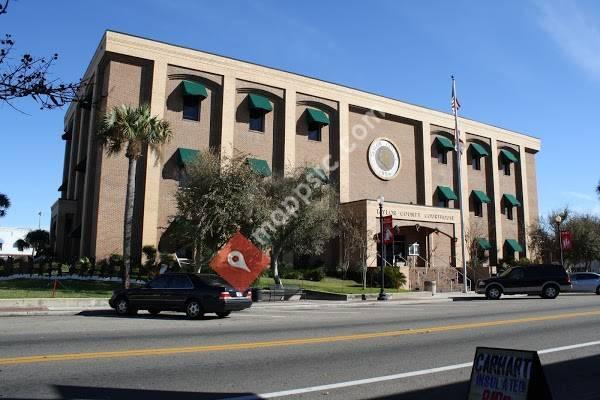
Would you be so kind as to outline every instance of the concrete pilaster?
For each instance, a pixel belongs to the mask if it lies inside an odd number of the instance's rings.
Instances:
[[[349,186],[350,188],[350,156],[352,149],[352,145],[350,137],[349,108],[349,103],[341,101],[339,103],[339,135],[340,139],[339,176],[340,181],[339,184],[339,188],[340,202],[348,202],[350,198]]]
[[[526,150],[524,146],[519,146],[519,165],[521,174],[520,174],[522,193],[522,201],[523,219],[522,223],[524,228],[524,232],[523,241],[525,252],[526,252],[525,257],[529,257],[530,252],[529,249],[529,239],[528,235],[529,227],[529,203],[527,173]]]
[[[142,231],[142,246],[149,245],[158,246],[158,214],[160,187],[160,181],[161,161],[157,154],[149,148],[147,154],[145,185],[143,222]],[[152,84],[152,92],[150,106],[152,115],[163,118],[166,101],[167,63],[160,60],[155,60],[154,65]]]
[[[284,156],[284,174],[286,175],[292,172],[295,166],[295,158],[296,148],[295,144],[296,138],[296,91],[292,89],[286,89],[285,94],[285,111]]]
[[[223,95],[222,118],[221,128],[222,126],[220,154],[222,159],[233,158],[234,140],[235,110],[236,84],[236,80],[234,76],[230,75],[225,75],[223,81]]]
[[[422,136],[423,146],[422,150],[423,154],[424,191],[425,200],[424,198],[425,205],[432,206],[433,204],[432,170],[431,165],[431,125],[429,121],[422,121]]]
[[[499,175],[497,162],[498,154],[498,146],[495,138],[491,138],[491,155],[490,155],[492,167],[493,193],[492,193],[494,212],[494,220],[495,236],[497,255],[497,259],[503,258],[503,241],[504,241],[502,229],[502,221],[501,206],[502,194],[499,185]]]

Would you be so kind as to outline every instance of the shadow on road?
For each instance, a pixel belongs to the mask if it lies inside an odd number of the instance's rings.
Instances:
[[[252,393],[196,392],[170,391],[138,389],[112,388],[105,388],[82,386],[70,386],[54,385],[55,394],[57,399],[70,400],[80,399],[85,400],[105,400],[105,399],[118,400],[211,400],[231,398],[240,398],[257,399],[258,397]],[[18,399],[7,399],[3,398],[3,400],[16,400]],[[26,400],[19,397],[19,400]],[[35,399],[26,399],[28,400],[37,400]]]
[[[148,313],[143,313],[131,316],[118,316],[114,310],[88,310],[77,313],[77,315],[81,316],[90,317],[109,318],[122,319],[144,319],[181,320],[189,320],[184,313],[161,313],[157,315],[152,315]],[[206,315],[199,320],[206,320],[221,319],[215,315]]]
[[[518,301],[537,300],[541,300],[540,296],[503,296],[498,300],[489,300],[484,297],[478,296],[480,297],[474,296],[470,297],[464,296],[460,296],[456,297],[451,297],[452,301],[456,302],[467,301],[471,302],[474,301],[486,302],[511,301]]]
[[[600,399],[600,387],[597,382],[600,375],[598,368],[600,364],[600,354],[561,362],[543,365],[544,372],[554,400],[587,400]],[[429,399],[464,400],[467,396],[469,381],[463,381],[444,385],[416,390],[406,393],[371,398],[370,400],[388,400],[399,399],[406,400]]]

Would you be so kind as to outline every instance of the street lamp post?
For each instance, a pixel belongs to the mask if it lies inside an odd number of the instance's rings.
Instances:
[[[560,227],[562,222],[562,218],[559,214],[555,217],[555,221],[557,225],[558,237],[559,237],[560,257],[561,264],[564,268],[563,248],[561,229]]]
[[[383,207],[384,199],[383,195],[378,197],[377,201],[379,208],[380,230],[380,241],[381,245],[380,249],[381,255],[380,253],[381,263],[381,283],[380,292],[377,300],[381,301],[388,300],[388,296],[384,290],[384,280],[385,258],[385,246],[384,235],[383,212]]]

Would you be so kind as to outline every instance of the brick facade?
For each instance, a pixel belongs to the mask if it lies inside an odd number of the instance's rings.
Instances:
[[[97,122],[106,111],[117,105],[151,103],[153,113],[169,121],[174,133],[172,141],[162,149],[162,160],[147,152],[138,163],[134,239],[134,253],[139,256],[142,245],[157,245],[160,237],[176,212],[174,197],[178,184],[176,152],[178,148],[213,149],[224,155],[244,154],[266,160],[277,177],[294,167],[327,164],[332,181],[340,193],[340,203],[364,219],[365,235],[378,231],[375,197],[383,194],[388,208],[397,210],[396,226],[405,243],[419,242],[423,257],[422,266],[458,265],[460,260],[458,202],[450,202],[448,209],[439,208],[437,186],[448,186],[460,197],[455,151],[448,151],[446,164],[439,163],[435,138],[444,137],[454,142],[454,121],[450,115],[310,78],[205,53],[108,31],[105,35],[84,77],[95,83],[89,89],[93,101],[89,110],[73,104],[65,117],[66,137],[62,195],[53,209],[53,233],[57,255],[73,260],[80,256],[106,257],[113,253],[122,253],[123,225],[128,163],[124,154],[108,157],[94,139]],[[489,258],[492,263],[504,256],[501,247],[506,239],[516,239],[526,248],[525,228],[537,220],[536,155],[540,148],[540,141],[529,136],[460,118],[459,125],[466,138],[463,166],[463,193],[466,203],[465,226],[496,245]],[[371,145],[377,138],[387,138],[399,153],[401,169],[393,179],[381,179],[374,174],[367,156]],[[182,86],[184,80],[198,82],[206,87],[207,97],[200,100],[199,121],[184,120]],[[273,110],[265,114],[264,132],[250,131],[248,97],[252,93],[266,97]],[[329,117],[329,124],[321,128],[321,140],[308,140],[307,108],[319,109]],[[470,143],[481,143],[491,155],[481,159],[481,170],[471,167]],[[523,205],[514,211],[512,220],[507,219],[501,202],[504,193],[515,195]],[[492,201],[483,207],[483,216],[476,216],[472,190],[483,190]],[[510,176],[503,173],[500,150],[512,151],[519,159],[512,167]],[[375,259],[377,250],[372,237],[368,237],[371,261]],[[75,171],[83,159],[86,163],[85,171]]]

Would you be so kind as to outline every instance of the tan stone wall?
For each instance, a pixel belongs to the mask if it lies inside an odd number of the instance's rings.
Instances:
[[[162,234],[177,211],[176,207],[175,194],[179,185],[179,167],[177,163],[177,148],[185,148],[199,150],[205,150],[210,147],[218,150],[220,129],[222,77],[217,75],[170,65],[167,67],[166,100],[164,112],[164,117],[169,123],[173,131],[173,136],[170,142],[163,147],[163,160],[159,187],[158,224],[158,238]],[[183,93],[181,83],[184,79],[201,83],[206,87],[208,96],[200,101],[200,116],[199,121],[195,121],[183,119]]]
[[[504,210],[502,198],[504,194],[510,194],[515,195],[520,202],[523,202],[522,194],[518,183],[520,178],[520,163],[511,164],[511,172],[510,176],[505,175],[502,166],[503,165],[500,150],[511,150],[517,157],[519,153],[518,146],[502,142],[498,142],[498,153],[495,157],[496,167],[498,169],[499,183],[499,190],[498,197],[500,201],[499,205],[501,212],[501,221],[503,241],[497,245],[502,247],[506,239],[514,239],[523,244],[522,238],[519,231],[519,225],[523,223],[522,216],[522,207],[513,208],[513,220],[509,220],[506,215]],[[504,258],[507,258],[507,254],[504,254]]]
[[[349,125],[350,131],[355,130],[365,135],[363,140],[352,139],[350,143],[356,145],[355,150],[349,154],[349,196],[351,201],[361,199],[374,199],[383,194],[387,201],[418,204],[417,165],[417,137],[420,133],[412,122],[389,114],[382,118],[376,115],[369,118],[374,128],[370,128],[364,121],[364,111],[352,107],[349,114]],[[401,162],[400,171],[396,178],[388,181],[381,180],[372,173],[367,160],[368,149],[372,141],[383,136],[393,142],[400,154]],[[354,128],[358,126],[362,128]]]
[[[328,156],[331,155],[333,160],[337,159],[336,155],[337,143],[339,143],[337,102],[297,93],[296,115],[295,155],[296,167],[311,166],[322,166],[326,171],[331,164],[327,161],[327,169],[322,165],[324,160],[328,160]],[[330,120],[330,125],[322,127],[321,132],[321,141],[308,140],[308,124],[306,114],[306,108],[315,108],[320,110],[327,114]]]
[[[127,182],[128,161],[123,152],[110,157],[106,155],[106,151],[101,153],[101,167],[99,181],[98,210],[97,212],[95,254],[97,259],[105,258],[112,253],[122,254],[124,213]],[[122,61],[111,61],[106,69],[107,81],[103,94],[106,98],[106,109],[109,110],[116,105],[127,104],[138,106],[140,99],[142,72],[142,66],[132,64]]]
[[[489,240],[493,240],[495,236],[494,211],[494,198],[492,177],[493,159],[491,155],[487,157],[481,157],[480,162],[481,170],[476,170],[472,165],[473,156],[469,146],[472,143],[478,143],[485,146],[490,153],[490,140],[482,137],[467,134],[466,152],[462,155],[467,157],[467,162],[466,173],[468,180],[468,218],[465,222],[465,227],[467,239],[471,242],[474,238],[481,237]],[[472,194],[473,190],[479,190],[485,192],[492,201],[487,204],[482,204],[483,217],[479,217],[475,216],[475,206],[477,201]],[[470,243],[467,243],[467,251],[468,251]]]
[[[431,152],[431,165],[433,206],[438,206],[438,199],[436,191],[438,186],[446,186],[452,188],[455,194],[459,195],[457,177],[455,168],[456,164],[456,156],[455,151],[447,151],[447,164],[442,164],[438,162],[438,149],[435,143],[435,139],[439,136],[445,137],[449,139],[454,143],[454,135],[452,130],[437,126],[431,126],[431,141],[429,145]],[[449,201],[449,208],[458,208],[458,201]]]
[[[233,144],[235,154],[248,154],[254,157],[266,160],[276,176],[283,173],[284,133],[284,90],[241,80],[236,80],[235,120]],[[249,118],[248,93],[255,93],[267,97],[274,110],[265,114],[264,132],[250,131],[249,126]]]
[[[537,224],[539,220],[538,197],[537,188],[536,157],[536,153],[529,150],[527,150],[526,162],[527,164],[527,187],[528,191],[529,211],[529,220],[528,222],[529,226],[533,226]]]

